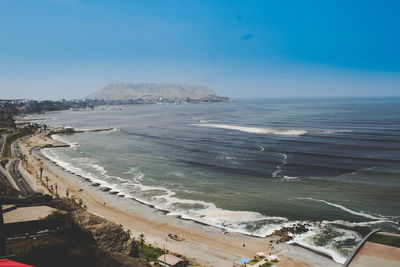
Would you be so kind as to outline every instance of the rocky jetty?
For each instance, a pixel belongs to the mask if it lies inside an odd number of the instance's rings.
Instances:
[[[298,235],[309,231],[309,227],[312,225],[305,223],[307,224],[294,224],[291,226],[286,227],[282,227],[281,229],[275,231],[270,235],[266,236],[269,237],[276,237],[276,243],[288,242],[289,241],[293,239],[295,235]]]

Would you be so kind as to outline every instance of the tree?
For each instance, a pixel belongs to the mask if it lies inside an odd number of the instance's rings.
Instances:
[[[46,181],[46,187],[49,188],[48,185],[49,178],[47,176],[45,177]]]
[[[40,181],[42,179],[42,175],[43,169],[42,167],[39,168],[40,174]]]
[[[144,234],[140,234],[139,236],[141,245],[141,257],[143,257],[143,248],[144,244],[145,236]]]

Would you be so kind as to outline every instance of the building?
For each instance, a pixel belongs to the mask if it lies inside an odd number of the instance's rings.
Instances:
[[[185,267],[187,266],[187,262],[180,258],[169,254],[162,254],[158,259],[159,263],[162,265],[169,267]]]

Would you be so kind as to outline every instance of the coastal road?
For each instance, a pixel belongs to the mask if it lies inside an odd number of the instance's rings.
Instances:
[[[13,142],[12,147],[12,153],[14,157],[14,159],[10,162],[8,166],[8,170],[15,183],[19,189],[23,196],[24,195],[30,195],[35,194],[35,192],[28,183],[20,172],[19,167],[21,155],[20,150],[17,144]]]
[[[35,192],[30,186],[22,175],[19,170],[20,159],[15,159],[11,161],[9,165],[9,172],[11,176],[14,180],[22,195],[30,195],[35,194]]]

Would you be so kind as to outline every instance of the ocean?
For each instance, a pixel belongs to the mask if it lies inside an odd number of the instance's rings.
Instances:
[[[54,135],[55,139],[71,144],[69,148],[47,148],[42,151],[44,155],[64,168],[100,183],[128,197],[132,197],[161,209],[170,211],[170,215],[178,215],[232,231],[264,237],[283,226],[289,226],[295,223],[307,223],[311,225],[309,232],[298,235],[291,241],[330,255],[336,262],[342,262],[362,238],[370,231],[377,228],[399,233],[400,207],[400,98],[305,98],[301,99],[241,99],[234,103],[174,105],[144,105],[112,106],[102,110],[88,111],[68,111],[30,116],[38,122],[58,126],[64,125],[80,128],[114,127],[113,131],[83,133],[71,135]]]

